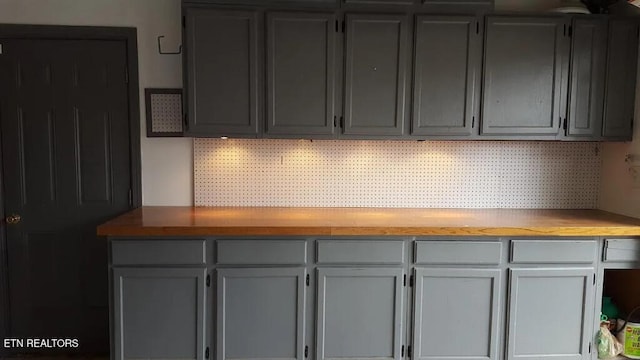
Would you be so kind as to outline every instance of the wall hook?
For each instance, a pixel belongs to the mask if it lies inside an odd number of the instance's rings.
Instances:
[[[174,55],[181,54],[182,52],[182,45],[179,46],[177,52],[165,52],[162,50],[161,39],[165,37],[166,36],[158,36],[157,39],[158,46],[158,50],[159,54],[164,55]]]

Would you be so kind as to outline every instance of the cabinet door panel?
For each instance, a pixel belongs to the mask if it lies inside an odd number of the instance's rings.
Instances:
[[[476,87],[479,81],[480,68],[481,38],[476,32],[477,21],[475,17],[451,17],[419,16],[416,20],[415,60],[412,135],[471,135],[473,119],[476,115],[475,101]]]
[[[357,358],[362,359],[401,359],[401,335],[403,327],[402,316],[403,312],[402,279],[403,273],[402,269],[352,268],[318,268],[317,331],[317,360]]]
[[[299,13],[269,13],[267,19],[267,134],[311,135],[320,134],[331,135],[334,131],[334,122],[335,34],[335,15],[320,13],[311,14]]]
[[[203,268],[187,269],[155,268],[113,268],[113,281],[115,340],[115,356],[117,360],[147,358],[167,359],[172,358],[200,360],[204,358],[205,279],[207,270]]]
[[[304,356],[304,330],[305,268],[255,268],[251,269],[217,269],[217,359],[290,359],[302,360]]]
[[[188,133],[192,135],[215,136],[239,135],[256,137],[258,130],[258,37],[258,22],[257,13],[246,11],[233,11],[187,8],[186,13],[186,54],[185,58],[187,74]]]
[[[602,19],[575,19],[573,25],[571,66],[570,101],[567,135],[572,136],[599,136],[603,112],[604,87],[606,54],[606,22]]]
[[[421,360],[446,358],[453,360],[483,360],[496,359],[498,352],[498,327],[501,306],[499,293],[501,288],[501,271],[496,269],[416,269],[416,282],[414,308],[414,359]]]
[[[612,19],[609,24],[609,36],[605,110],[603,132],[603,136],[629,140],[631,139],[632,124],[634,116],[635,100],[635,91],[638,51],[638,25],[637,20],[619,19]]]
[[[343,133],[354,135],[400,135],[404,134],[407,48],[407,17],[400,15],[361,15],[347,14],[346,19],[345,120]]]
[[[558,133],[562,115],[561,102],[562,73],[563,61],[566,61],[564,54],[567,51],[563,33],[564,21],[562,17],[511,17],[487,16],[483,94],[482,134],[493,135],[554,135]]]
[[[510,269],[510,287],[507,360],[531,360],[549,357],[559,360],[583,360],[589,358],[589,330],[592,326],[594,289],[593,282],[594,268],[556,268],[552,269]]]

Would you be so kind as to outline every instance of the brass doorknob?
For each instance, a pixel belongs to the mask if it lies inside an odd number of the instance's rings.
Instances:
[[[16,214],[11,214],[13,215],[9,215],[6,219],[7,224],[18,224],[21,220],[21,216]]]

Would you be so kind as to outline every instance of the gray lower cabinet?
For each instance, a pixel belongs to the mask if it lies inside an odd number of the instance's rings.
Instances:
[[[193,136],[217,136],[256,137],[259,131],[260,105],[260,66],[258,61],[260,52],[259,19],[257,11],[206,9],[208,8],[185,8],[186,29],[185,34],[185,56],[186,94],[187,134]]]
[[[111,358],[116,360],[137,359],[188,359],[201,360],[205,358],[205,308],[206,268],[112,268],[113,289],[113,315],[115,355]]]
[[[485,33],[482,122],[481,135],[506,136],[528,136],[553,138],[559,133],[561,123],[565,116],[563,105],[563,74],[569,46],[566,19],[559,16],[539,16],[535,17],[513,16],[487,16],[486,20]]]
[[[346,14],[345,19],[345,63],[344,118],[343,131],[344,135],[385,136],[397,136],[405,134],[407,81],[407,65],[409,48],[408,19],[406,15],[384,14]]]
[[[336,59],[336,16],[332,13],[318,13],[275,12],[266,14],[267,40],[266,48],[267,58],[267,117],[266,136],[283,135],[303,137],[323,135],[330,136],[334,135]]]
[[[237,360],[254,359],[277,359],[302,360],[305,356],[304,332],[305,326],[304,306],[306,293],[305,278],[306,272],[305,268],[217,268],[216,359],[221,360],[233,359]]]
[[[468,136],[472,134],[477,115],[481,67],[482,40],[478,18],[470,16],[417,16],[415,24],[415,46],[413,111],[411,129],[411,135],[438,136]]]
[[[403,268],[317,268],[318,279],[316,334],[316,360],[351,359],[391,359],[400,360],[404,327],[403,322],[404,313],[403,304]]]
[[[413,323],[413,360],[432,360],[445,358],[452,360],[481,360],[498,359],[500,350],[499,323],[503,317],[501,289],[501,269],[451,268],[416,268],[415,279]]]
[[[636,79],[638,52],[638,28],[639,24],[637,19],[612,19],[609,23],[609,32],[608,51],[603,132],[603,137],[621,140],[631,140],[633,122],[634,118]]]
[[[506,360],[533,360],[550,357],[559,360],[585,360],[590,358],[591,336],[594,310],[593,306],[594,294],[594,267],[563,267],[561,268],[522,268],[510,269],[508,327]]]

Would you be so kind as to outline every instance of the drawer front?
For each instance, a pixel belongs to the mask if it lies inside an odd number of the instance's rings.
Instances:
[[[436,240],[432,241],[416,241],[415,246],[415,264],[459,264],[482,265],[497,265],[501,263],[502,249],[502,242],[472,241],[457,241]]]
[[[164,240],[151,239],[147,240],[114,240],[111,242],[112,260],[113,265],[201,265],[206,263],[205,252],[206,243],[203,239],[183,240]]]
[[[400,264],[404,263],[404,240],[319,240],[317,242],[317,264]]]
[[[596,259],[597,242],[594,240],[511,240],[511,255],[510,259],[512,263],[541,263],[552,264],[556,263],[560,264],[565,263],[593,263]]]
[[[606,262],[640,262],[640,239],[605,239],[604,260]]]
[[[307,260],[307,246],[305,240],[217,240],[217,256],[216,263],[224,265],[267,265],[276,264],[283,265],[306,264]]]

